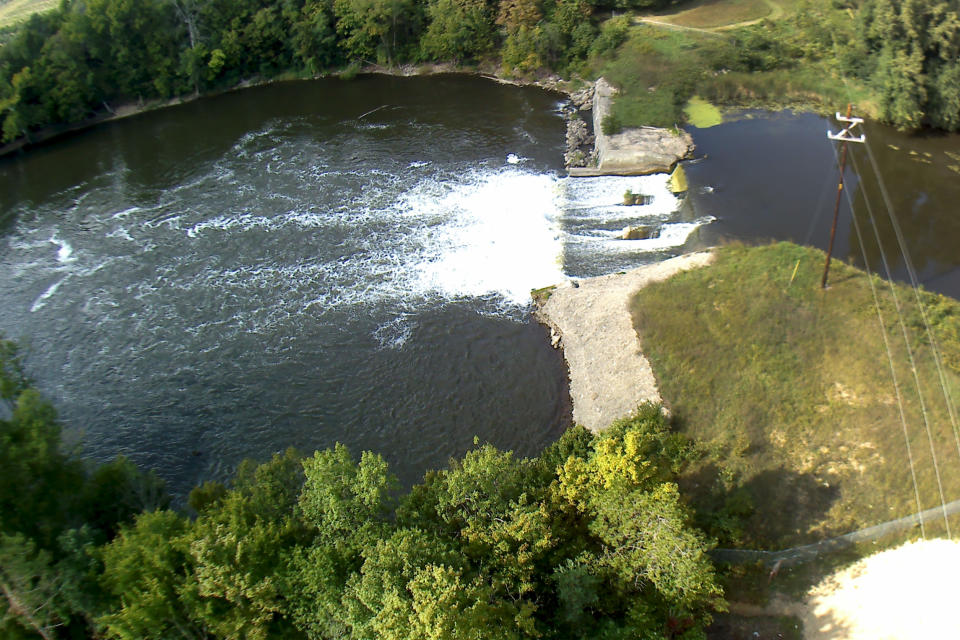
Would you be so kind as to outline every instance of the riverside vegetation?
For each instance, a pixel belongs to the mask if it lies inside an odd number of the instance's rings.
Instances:
[[[960,499],[960,449],[947,397],[955,399],[960,388],[960,303],[948,297],[887,282],[834,260],[828,290],[820,289],[824,255],[818,250],[782,243],[752,248],[733,246],[718,250],[714,264],[644,288],[635,298],[633,314],[643,347],[681,431],[698,442],[700,456],[682,472],[679,482],[696,507],[699,524],[724,545],[777,550],[842,534],[916,512],[918,496],[922,510],[940,506],[941,488],[946,501]],[[927,535],[945,533],[942,517],[926,522]],[[884,323],[882,331],[868,277],[872,278]],[[944,370],[942,379],[934,360],[935,344]],[[916,298],[920,298],[930,329],[929,334]],[[900,387],[894,388],[891,365]],[[911,368],[911,356],[916,364],[916,379]],[[883,331],[890,345],[889,361]],[[901,424],[899,402],[905,414]]]
[[[64,453],[54,409],[30,386],[13,343],[0,341],[0,463],[5,472],[0,495],[0,632],[6,638],[397,638],[701,638],[712,613],[725,607],[708,555],[709,540],[690,524],[691,514],[674,480],[693,452],[689,442],[669,429],[658,407],[648,407],[599,436],[575,427],[538,457],[523,460],[489,446],[478,446],[408,491],[399,491],[382,457],[365,451],[357,461],[342,445],[302,458],[291,449],[263,464],[243,463],[230,486],[207,482],[189,494],[189,512],[172,510],[161,481],[122,459],[97,467]]]
[[[62,0],[58,7],[0,31],[0,138],[5,142],[30,138],[40,129],[109,114],[120,105],[187,96],[228,88],[253,78],[306,77],[337,69],[351,75],[370,62],[390,66],[438,61],[520,77],[553,71],[586,78],[602,73],[623,91],[611,114],[610,130],[637,125],[671,126],[685,121],[683,107],[695,94],[721,105],[808,106],[828,110],[854,99],[866,112],[904,129],[930,126],[952,131],[960,130],[960,0],[841,0],[792,3],[759,23],[719,33],[636,24],[630,15],[609,16],[613,12],[663,9],[674,4],[665,0],[145,0]],[[719,1],[710,9],[710,24],[741,19],[742,3]],[[676,24],[689,22],[690,16],[679,16]]]

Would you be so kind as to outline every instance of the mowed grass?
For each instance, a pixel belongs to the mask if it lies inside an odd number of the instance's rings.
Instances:
[[[900,392],[899,402],[867,275],[834,259],[827,291],[819,287],[824,255],[820,251],[785,243],[755,248],[729,247],[719,250],[715,264],[642,289],[633,302],[634,320],[664,397],[682,430],[702,442],[702,458],[687,471],[684,481],[707,527],[725,543],[761,548],[783,548],[856,530],[916,512],[911,456],[922,509],[940,506],[942,492],[946,500],[960,499],[960,449],[913,291],[897,284],[895,302],[887,282],[874,277]],[[921,293],[942,356],[944,381],[950,398],[960,398],[960,303],[940,295]],[[919,394],[895,304],[899,303],[916,366]],[[927,534],[943,533],[942,519],[927,521]],[[907,434],[899,415],[902,402]]]
[[[34,13],[47,11],[55,8],[59,5],[59,0],[0,0],[0,28],[6,27],[15,24],[24,20]]]
[[[705,29],[721,27],[765,18],[771,15],[773,8],[766,0],[703,0],[686,6],[684,10],[666,15],[658,16],[658,19],[680,26]]]

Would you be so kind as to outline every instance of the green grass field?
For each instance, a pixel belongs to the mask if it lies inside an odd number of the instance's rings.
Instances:
[[[59,0],[0,0],[0,28],[12,25],[28,18],[31,14],[50,10],[55,8],[59,5]]]
[[[767,0],[700,0],[693,3],[684,5],[682,10],[668,14],[658,15],[657,19],[681,26],[705,29],[724,27],[739,23],[757,20],[770,17],[776,6]]]
[[[727,247],[719,251],[716,264],[643,289],[633,304],[635,322],[665,399],[683,431],[703,442],[703,458],[686,474],[685,483],[699,509],[708,514],[704,526],[717,528],[725,543],[771,549],[787,547],[840,534],[910,514],[917,509],[907,449],[908,440],[923,509],[940,505],[940,485],[947,500],[960,499],[960,449],[912,290],[896,286],[920,382],[918,394],[889,284],[875,278],[906,419],[906,437],[874,301],[866,274],[834,260],[829,290],[819,288],[824,255],[819,251],[784,243],[760,248]],[[949,397],[960,398],[960,302],[925,292],[922,297],[942,352]],[[736,532],[723,532],[725,517],[748,514],[750,503],[754,508]],[[927,522],[927,533],[943,533],[943,520]]]

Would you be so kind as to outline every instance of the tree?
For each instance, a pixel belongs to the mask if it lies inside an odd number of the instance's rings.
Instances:
[[[54,408],[35,390],[28,388],[17,394],[13,414],[9,420],[0,420],[0,468],[4,469],[4,481],[0,486],[0,529],[9,533],[20,532],[34,539],[41,547],[50,548],[61,531],[69,525],[75,512],[76,487],[82,486],[83,474],[81,465],[60,452],[60,429]]]
[[[108,637],[125,640],[205,637],[203,630],[190,616],[180,598],[193,567],[188,550],[189,521],[171,511],[154,511],[140,514],[132,526],[124,527],[116,538],[102,549],[104,567],[102,580],[115,602],[110,611],[98,619]]]
[[[0,532],[0,593],[3,597],[0,601],[0,630],[9,630],[11,624],[15,622],[32,631],[45,640],[52,640],[56,635],[56,629],[66,623],[69,616],[58,596],[60,581],[54,570],[51,554],[37,548],[33,541],[20,534],[10,535]]]
[[[372,60],[392,66],[398,57],[402,57],[408,45],[416,42],[415,38],[419,33],[422,15],[420,5],[412,0],[333,0],[333,11],[337,21],[336,29],[341,38],[340,45],[347,57],[359,60]]]
[[[485,0],[432,0],[427,7],[428,26],[421,40],[421,50],[427,58],[439,60],[453,60],[458,62],[486,54],[494,47],[494,30],[492,10]]]
[[[336,33],[329,3],[307,0],[299,13],[291,18],[293,26],[292,37],[293,50],[296,57],[305,68],[315,73],[333,64],[341,57],[336,48]]]
[[[589,574],[591,583],[603,579],[612,593],[633,594],[627,601],[629,626],[636,635],[663,633],[669,620],[677,628],[697,628],[709,620],[709,611],[722,607],[721,591],[706,553],[708,542],[690,524],[690,515],[682,504],[677,487],[670,479],[692,452],[684,439],[670,431],[658,406],[646,405],[632,418],[617,422],[595,440],[589,456],[570,456],[559,472],[554,492],[586,516],[590,533],[598,545],[567,567],[566,571]],[[597,598],[590,589],[582,593],[566,585],[561,601],[576,620],[578,607]]]
[[[960,64],[948,65],[944,64],[937,72],[932,83],[930,114],[931,121],[934,126],[950,131],[960,131]]]
[[[355,463],[346,447],[338,442],[334,448],[316,452],[314,456],[303,461],[304,485],[298,499],[298,505],[306,522],[313,526],[319,539],[325,543],[336,544],[351,540],[366,542],[366,537],[377,537],[383,529],[390,511],[390,494],[396,485],[396,480],[388,471],[386,463],[381,456],[368,452],[362,454],[359,464]]]
[[[927,96],[926,79],[923,69],[923,53],[915,46],[897,49],[892,44],[881,53],[875,78],[875,82],[880,93],[880,112],[883,119],[894,124],[900,129],[916,129],[922,124]]]
[[[0,631],[12,632],[17,627],[29,630],[45,639],[57,637],[58,629],[69,626],[73,621],[91,617],[101,607],[101,595],[97,581],[100,565],[92,556],[93,546],[89,529],[83,528],[63,532],[52,551],[39,548],[34,541],[20,533],[10,535],[0,532],[0,627]]]
[[[960,64],[960,22],[956,3],[939,0],[905,0],[899,3],[888,0],[868,0],[860,10],[857,28],[857,39],[848,58],[855,72],[869,77],[880,95],[881,117],[902,129],[915,129],[926,123],[954,129],[960,119],[956,85],[957,69]],[[852,62],[865,59],[870,62]]]
[[[193,568],[182,589],[182,597],[191,618],[218,636],[230,637],[265,638],[274,635],[293,637],[298,635],[288,618],[283,590],[285,578],[281,573],[288,550],[311,539],[309,530],[293,513],[303,480],[300,458],[294,450],[288,449],[283,455],[277,454],[268,462],[258,466],[248,461],[241,465],[232,489],[202,512],[188,533],[188,552]]]

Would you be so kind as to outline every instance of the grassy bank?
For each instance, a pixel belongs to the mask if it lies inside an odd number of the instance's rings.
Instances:
[[[54,8],[59,4],[59,0],[0,0],[0,29],[16,24],[28,18],[31,14],[50,10]]]
[[[664,397],[685,432],[702,442],[702,459],[687,472],[684,481],[705,516],[703,522],[723,543],[778,549],[877,524],[917,510],[907,449],[908,440],[922,508],[940,505],[940,486],[947,500],[960,499],[960,451],[913,291],[899,285],[895,288],[918,370],[919,395],[893,297],[887,283],[874,278],[903,405],[906,438],[883,338],[867,275],[834,260],[829,290],[819,289],[824,254],[816,250],[784,243],[758,248],[731,247],[720,250],[715,264],[645,288],[633,302],[634,320]],[[921,294],[942,354],[948,393],[960,398],[960,303],[936,294]],[[941,520],[927,523],[927,534],[944,531]]]

